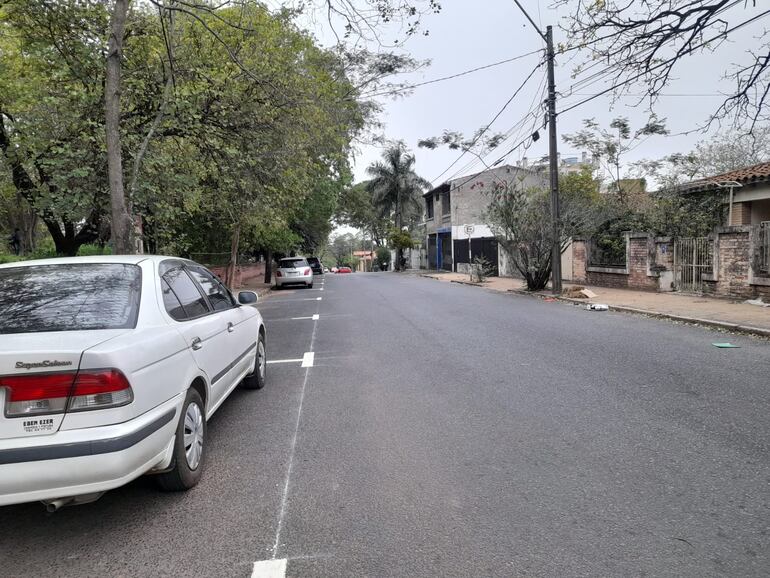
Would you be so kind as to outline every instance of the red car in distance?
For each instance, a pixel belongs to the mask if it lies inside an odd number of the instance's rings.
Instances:
[[[344,267],[339,267],[336,272],[337,273],[351,273],[353,272],[351,268],[346,266],[342,266]]]

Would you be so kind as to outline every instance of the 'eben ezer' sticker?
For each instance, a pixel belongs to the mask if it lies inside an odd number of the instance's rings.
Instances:
[[[38,419],[25,420],[23,423],[23,428],[26,433],[40,432],[51,431],[54,426],[54,418],[42,418]]]

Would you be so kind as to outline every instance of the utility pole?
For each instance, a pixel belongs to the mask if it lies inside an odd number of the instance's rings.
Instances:
[[[561,250],[561,235],[558,162],[556,120],[556,96],[554,66],[554,55],[552,26],[548,25],[546,29],[547,59],[548,91],[549,148],[552,228],[553,241],[552,250],[552,293],[559,295],[562,291]]]
[[[514,0],[515,3],[541,38],[546,42],[548,95],[549,153],[551,201],[551,212],[553,241],[552,248],[552,290],[554,294],[560,294],[562,290],[561,259],[561,233],[558,170],[558,160],[556,122],[556,96],[554,66],[554,54],[552,25],[547,26],[545,34],[541,31],[521,4],[519,0]]]

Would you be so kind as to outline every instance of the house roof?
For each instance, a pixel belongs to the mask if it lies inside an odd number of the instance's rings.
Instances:
[[[743,185],[766,182],[770,181],[770,162],[765,162],[731,171],[691,182],[686,187],[686,192],[706,191],[715,189],[719,183],[734,181]]]
[[[423,197],[427,197],[434,194],[437,195],[442,193],[449,192],[450,188],[450,182],[444,182],[444,183],[424,193],[423,192]]]

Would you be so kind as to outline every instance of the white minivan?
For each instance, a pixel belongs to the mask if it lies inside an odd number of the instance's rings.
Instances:
[[[30,261],[0,265],[0,433],[0,505],[41,500],[52,512],[66,504],[87,502],[146,473],[155,473],[162,488],[185,491],[200,480],[206,452],[206,422],[238,384],[257,390],[265,385],[266,330],[253,292],[239,292],[237,299],[207,268],[180,258],[138,255],[81,257]]]

